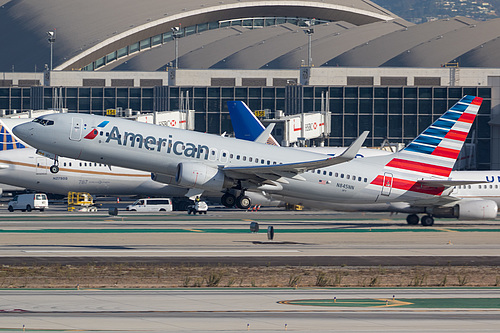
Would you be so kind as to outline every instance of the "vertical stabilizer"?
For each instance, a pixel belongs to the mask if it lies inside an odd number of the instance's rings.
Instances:
[[[236,138],[245,140],[250,141],[254,141],[258,139],[260,135],[264,132],[265,128],[262,124],[244,102],[240,101],[228,101],[227,103],[233,128]],[[269,136],[265,141],[267,144],[279,146],[278,142],[275,139],[270,133]]]
[[[386,168],[390,168],[402,170],[412,173],[422,174],[426,176],[448,177],[450,174],[467,137],[482,102],[482,97],[465,96],[432,124],[416,138],[405,148],[401,151],[395,154],[388,164],[386,164]]]
[[[0,121],[0,151],[18,149],[26,148],[26,146],[19,142],[9,131],[6,127],[4,123]]]

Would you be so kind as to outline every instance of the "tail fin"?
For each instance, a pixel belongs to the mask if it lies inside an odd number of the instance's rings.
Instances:
[[[393,155],[395,157],[385,166],[387,167],[434,176],[440,176],[447,177],[449,176],[467,137],[482,102],[482,98],[466,95],[438,119],[401,151]]]
[[[0,121],[0,151],[7,150],[19,149],[26,148],[26,146],[19,142],[9,131],[3,122]]]
[[[259,121],[245,103],[241,101],[228,101],[227,103],[233,128],[236,138],[245,140],[250,141],[255,141],[263,133],[265,129],[261,122]],[[266,143],[268,144],[280,146],[274,138],[270,133]]]

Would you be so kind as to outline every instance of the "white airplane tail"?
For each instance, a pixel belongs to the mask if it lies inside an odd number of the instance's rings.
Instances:
[[[0,151],[7,150],[19,149],[26,148],[26,146],[19,142],[9,131],[4,124],[0,120]]]

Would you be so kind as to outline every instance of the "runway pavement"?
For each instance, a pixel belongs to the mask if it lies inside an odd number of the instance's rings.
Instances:
[[[333,332],[497,332],[500,324],[500,290],[496,289],[318,289],[314,290],[288,289],[251,289],[235,290],[227,289],[195,290],[174,289],[170,290],[0,290],[0,331],[19,331],[24,327],[28,331],[46,330],[50,331],[117,332],[169,332],[174,331],[221,332],[255,331],[262,332],[303,331]],[[285,300],[305,300],[310,299],[328,301],[336,299],[339,303],[346,299],[363,301],[380,300],[393,300],[404,299],[408,304],[413,299],[424,300],[419,307],[383,305],[351,307],[301,306],[280,303]],[[464,299],[460,302],[475,304],[491,304],[483,307],[458,307],[454,301],[459,298]],[[442,299],[447,299],[447,306],[436,308],[431,305]]]
[[[500,221],[473,221],[437,220],[435,227],[407,226],[403,216],[384,214],[346,214],[327,212],[291,212],[272,210],[249,213],[245,212],[216,210],[202,216],[194,216],[176,212],[167,214],[126,214],[122,212],[116,218],[105,214],[57,213],[32,213],[0,214],[0,263],[11,264],[21,261],[25,263],[68,263],[136,261],[146,262],[197,263],[216,263],[261,265],[271,262],[277,265],[339,265],[344,264],[355,265],[500,265],[500,245],[498,238],[500,231]],[[257,222],[261,228],[258,233],[249,232],[251,222]],[[268,240],[267,229],[271,225],[275,232],[274,239]]]

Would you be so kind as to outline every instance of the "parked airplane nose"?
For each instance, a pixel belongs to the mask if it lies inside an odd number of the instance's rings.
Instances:
[[[22,140],[25,141],[29,140],[30,137],[33,136],[33,124],[29,123],[26,123],[15,126],[12,130],[15,136],[16,136]]]

